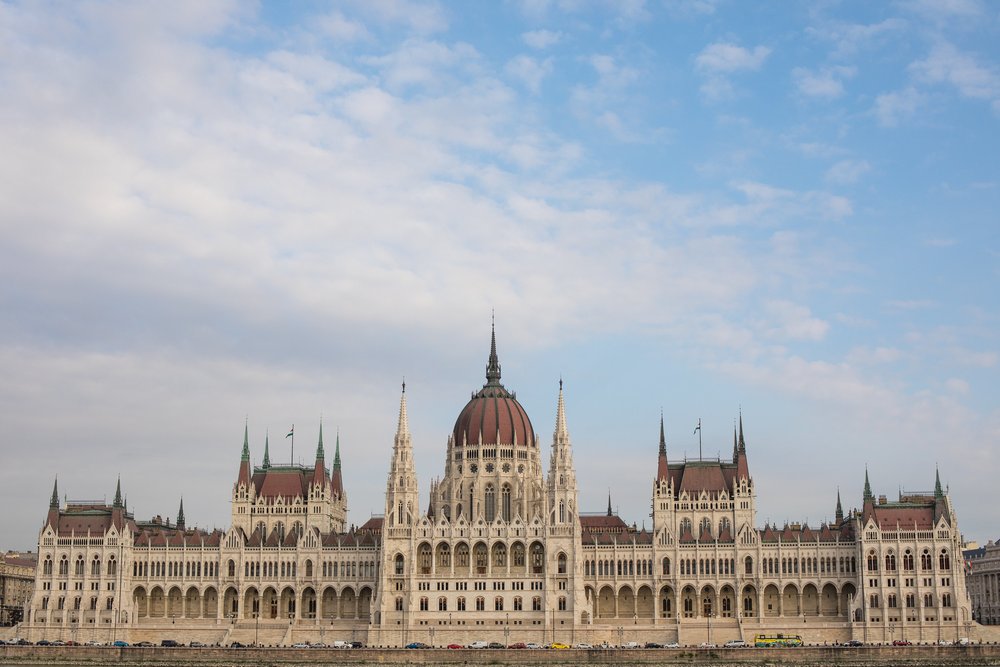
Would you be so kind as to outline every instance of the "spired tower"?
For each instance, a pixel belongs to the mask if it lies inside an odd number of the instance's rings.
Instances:
[[[508,391],[501,383],[501,368],[498,360],[494,327],[491,336],[491,346],[484,387],[473,395],[456,420],[453,432],[448,438],[444,477],[435,484],[429,514],[449,521],[463,516],[469,524],[482,520],[489,524],[498,520],[509,522],[518,519],[525,523],[544,516],[546,511],[544,478],[538,442],[529,418],[513,392]]]

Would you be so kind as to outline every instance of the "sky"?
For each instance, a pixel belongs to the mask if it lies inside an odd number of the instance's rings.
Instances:
[[[876,495],[931,490],[938,469],[969,541],[1000,537],[995,491],[1000,433],[1000,5],[983,1],[751,3],[721,0],[517,0],[489,2],[22,2],[0,0],[0,507],[0,548],[34,548],[56,476],[61,498],[111,500],[118,477],[136,518],[174,517],[182,496],[188,525],[226,528],[246,423],[255,462],[269,436],[272,461],[312,463],[321,420],[329,454],[338,431],[351,524],[381,513],[403,378],[423,503],[432,479],[443,474],[446,439],[467,400],[484,382],[493,313],[504,382],[526,409],[546,451],[550,444],[561,377],[583,511],[603,511],[610,502],[627,522],[647,527],[662,412],[670,461],[731,455],[734,420],[742,414],[751,473],[756,481],[758,525],[831,521],[838,491],[846,509],[860,506],[866,468]]]

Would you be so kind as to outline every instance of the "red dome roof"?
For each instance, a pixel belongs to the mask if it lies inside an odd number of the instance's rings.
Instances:
[[[455,443],[460,446],[466,443],[478,445],[481,432],[483,445],[509,445],[514,443],[532,446],[536,441],[531,423],[525,411],[516,398],[501,386],[492,386],[488,384],[473,397],[461,412],[455,424],[453,433]]]
[[[475,394],[459,415],[454,426],[453,435],[455,444],[461,446],[467,443],[479,445],[481,436],[483,445],[508,445],[515,444],[533,446],[535,442],[535,435],[530,420],[514,394],[506,390],[500,382],[500,367],[496,352],[495,331],[491,341],[491,352],[486,374],[487,382],[480,391]]]

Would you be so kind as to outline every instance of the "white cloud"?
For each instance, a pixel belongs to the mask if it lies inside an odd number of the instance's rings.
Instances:
[[[1000,75],[995,68],[982,65],[971,56],[961,52],[951,44],[939,43],[931,51],[927,58],[913,63],[910,68],[917,78],[928,83],[948,83],[955,87],[962,95],[970,98],[990,100],[995,103],[1000,100]]]
[[[839,185],[848,185],[856,183],[863,175],[871,170],[871,166],[866,160],[843,160],[836,163],[829,168],[825,174],[825,178],[828,182]]]
[[[523,41],[532,48],[542,50],[554,45],[558,43],[564,35],[559,31],[554,31],[541,29],[532,31],[524,32],[521,36]]]
[[[898,125],[901,121],[906,120],[914,116],[925,100],[925,96],[912,87],[901,90],[877,95],[873,111],[882,126],[892,127]]]
[[[504,70],[511,76],[519,81],[535,94],[540,91],[542,80],[553,71],[551,59],[540,61],[525,55],[520,55],[508,61]]]
[[[829,329],[829,323],[813,316],[809,308],[783,300],[772,300],[765,303],[765,312],[768,317],[763,326],[767,336],[778,340],[809,341],[819,341],[824,339]]]
[[[970,390],[970,386],[968,382],[959,378],[950,378],[945,382],[945,386],[948,391],[957,394],[964,395],[968,394]]]
[[[838,66],[834,67],[825,67],[815,71],[800,67],[792,70],[792,78],[800,94],[810,97],[814,97],[831,99],[839,97],[844,94],[843,81],[853,77],[857,71],[852,67]]]
[[[697,67],[700,71],[714,73],[730,73],[742,71],[758,71],[771,52],[770,48],[763,46],[757,46],[752,49],[748,49],[732,43],[722,42],[716,42],[705,47],[698,55],[695,60]]]
[[[346,18],[341,12],[335,11],[316,19],[316,24],[324,34],[340,42],[350,42],[368,39],[372,36],[363,24]]]
[[[829,22],[807,28],[806,33],[834,43],[836,47],[832,55],[835,58],[845,58],[854,56],[861,50],[882,41],[887,37],[906,29],[908,25],[906,21],[898,18],[888,18],[877,23],[869,24],[860,24]]]

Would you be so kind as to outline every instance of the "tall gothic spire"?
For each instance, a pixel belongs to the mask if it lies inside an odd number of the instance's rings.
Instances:
[[[565,441],[569,439],[568,428],[566,422],[564,401],[563,392],[563,382],[560,377],[559,384],[559,388],[555,434],[556,440]]]
[[[739,420],[738,449],[740,453],[745,453],[746,450],[743,430],[742,417],[742,412],[740,409]]]
[[[613,516],[612,508],[611,495],[610,491],[609,489],[608,495],[607,516]]]
[[[249,447],[248,440],[248,424],[245,420],[245,428],[243,445],[242,454],[242,460],[249,461],[250,457]]]
[[[58,490],[57,485],[58,481],[56,476],[53,487],[52,494],[50,500],[50,508],[59,508],[59,503]]]
[[[179,529],[183,530],[185,526],[185,521],[183,501],[183,497],[181,497],[177,517],[176,524]]]
[[[269,454],[269,434],[266,433],[265,442],[265,447],[263,459],[262,464],[262,468],[267,469],[271,466]]]
[[[405,378],[402,383],[402,389],[400,403],[399,416],[397,430],[397,437],[409,434],[405,388]]]
[[[120,475],[119,475],[116,486],[116,490],[113,505],[114,508],[120,508],[123,506],[121,490],[120,481]]]
[[[661,409],[658,458],[657,475],[657,480],[665,480],[668,476],[668,468],[666,447],[664,425],[664,417]]]
[[[319,427],[319,433],[317,450],[316,459],[320,460],[324,459],[323,434],[323,429],[322,418]]]
[[[335,442],[335,452],[334,461],[331,473],[331,479],[332,489],[335,497],[343,497],[344,493],[342,477],[340,452],[339,437],[339,429],[338,429]]]
[[[835,518],[838,523],[842,522],[844,517],[843,512],[839,487],[838,486],[837,495],[837,500],[835,514]]]
[[[499,384],[501,377],[501,370],[496,349],[495,326],[495,318],[491,322],[491,349],[486,374],[487,384]]]
[[[934,490],[935,498],[943,498],[944,494],[942,485],[940,479],[939,471],[936,466],[935,477],[935,486]]]
[[[874,497],[871,488],[867,466],[865,469],[865,479],[863,497],[864,502],[866,503],[870,501],[873,501]]]

